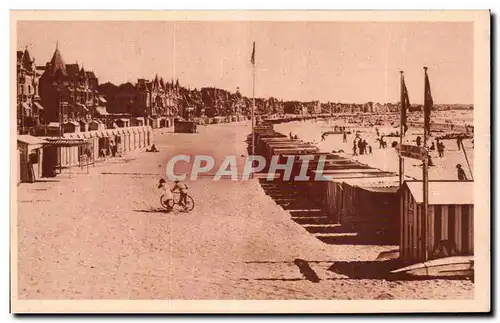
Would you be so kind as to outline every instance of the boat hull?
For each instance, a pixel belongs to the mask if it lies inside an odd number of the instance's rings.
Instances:
[[[409,266],[399,269],[391,271],[392,274],[404,274],[412,276],[427,277],[447,277],[472,276],[474,273],[474,261],[473,256],[458,256],[456,257],[448,257],[429,261]]]

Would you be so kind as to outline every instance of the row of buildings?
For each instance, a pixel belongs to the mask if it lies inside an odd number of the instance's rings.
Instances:
[[[106,101],[98,92],[98,79],[93,71],[86,70],[77,63],[66,65],[57,46],[50,61],[43,65],[38,65],[27,49],[17,52],[17,108],[18,134],[35,133],[40,127],[57,124],[60,134],[65,131],[63,125],[70,124],[83,124],[88,128],[89,123],[98,116],[98,108]]]
[[[38,65],[27,49],[17,52],[17,108],[18,132],[36,134],[37,132],[61,134],[65,132],[98,130],[96,128],[113,128],[125,126],[149,126],[156,128],[172,126],[175,118],[191,119],[197,117],[209,117],[246,116],[250,115],[253,102],[252,98],[241,95],[238,88],[233,92],[213,87],[206,87],[199,89],[191,89],[182,87],[177,80],[165,80],[157,75],[150,80],[140,78],[134,83],[129,82],[118,85],[109,82],[101,84],[93,71],[85,69],[77,63],[66,64],[57,45],[51,60],[44,65]],[[309,114],[368,113],[395,113],[399,111],[399,103],[385,103],[369,102],[361,104],[311,101],[306,102],[286,101],[271,97],[255,99],[255,113],[263,115],[274,114]],[[436,105],[434,109],[445,109],[450,107]],[[412,106],[416,111],[421,110],[421,106]],[[473,109],[467,105],[464,109]]]
[[[19,134],[54,134],[61,135],[67,132],[80,132],[109,128],[114,128],[126,126],[140,126],[165,127],[171,126],[175,117],[181,116],[180,108],[182,104],[180,87],[178,82],[166,82],[156,76],[153,80],[139,79],[136,84],[127,83],[117,86],[110,83],[100,84],[96,75],[93,71],[85,69],[77,63],[66,64],[57,45],[51,59],[44,65],[38,65],[27,49],[17,52],[17,128]],[[100,124],[95,128],[95,123]]]

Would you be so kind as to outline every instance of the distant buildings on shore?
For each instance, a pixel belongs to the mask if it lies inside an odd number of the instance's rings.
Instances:
[[[199,89],[189,89],[181,86],[177,80],[165,80],[156,74],[151,80],[140,78],[134,83],[129,82],[118,85],[109,82],[101,84],[93,71],[85,69],[77,63],[66,64],[57,45],[51,59],[44,65],[36,65],[28,50],[17,51],[17,107],[18,133],[23,134],[29,133],[36,134],[37,129],[44,128],[57,126],[60,132],[86,131],[127,126],[150,126],[155,128],[172,126],[175,118],[192,119],[198,117],[213,117],[246,116],[250,115],[253,102],[252,98],[243,96],[236,87],[235,92],[213,87],[206,87]],[[360,104],[311,101],[305,102],[284,100],[272,97],[268,98],[255,98],[255,113],[259,115],[278,114],[310,114],[367,113],[394,113],[399,111],[400,103],[385,103],[369,102]],[[434,105],[435,110],[473,109],[472,105]],[[422,111],[422,105],[412,105],[412,111]]]

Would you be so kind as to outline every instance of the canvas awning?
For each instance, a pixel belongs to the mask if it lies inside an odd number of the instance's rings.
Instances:
[[[38,102],[34,102],[35,107],[36,106],[38,110],[44,110],[43,106],[39,103]]]
[[[44,139],[51,145],[60,146],[78,146],[86,143],[86,140],[82,139],[59,138],[58,138],[48,138]]]
[[[77,103],[77,106],[85,110],[86,111],[88,111],[88,108],[84,105],[80,103]]]
[[[100,106],[96,107],[96,110],[99,115],[104,116],[108,116],[110,115],[107,111],[105,107],[101,107]]]
[[[17,138],[18,143],[21,143],[29,145],[42,145],[47,143],[47,141],[37,137],[29,135],[18,135]]]
[[[97,131],[97,136],[100,138],[109,137],[109,135],[107,131],[99,131],[98,133]]]

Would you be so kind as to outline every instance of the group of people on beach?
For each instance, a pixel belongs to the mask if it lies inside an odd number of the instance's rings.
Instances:
[[[353,141],[353,154],[354,156],[358,156],[358,152],[359,150],[359,155],[370,154],[372,154],[372,147],[367,143],[366,139],[362,139],[359,135],[360,134],[356,134],[356,136]]]

